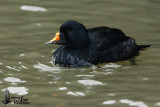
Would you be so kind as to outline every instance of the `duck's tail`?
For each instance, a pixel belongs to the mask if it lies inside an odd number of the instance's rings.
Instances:
[[[138,45],[138,49],[139,51],[143,51],[152,46],[150,45]]]

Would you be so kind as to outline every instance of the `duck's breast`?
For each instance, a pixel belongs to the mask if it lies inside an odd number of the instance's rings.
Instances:
[[[88,59],[88,57],[89,57],[87,53],[82,50],[76,50],[68,48],[65,46],[61,46],[54,52],[53,57],[53,63],[54,61],[55,65],[66,66],[86,66],[91,65]]]

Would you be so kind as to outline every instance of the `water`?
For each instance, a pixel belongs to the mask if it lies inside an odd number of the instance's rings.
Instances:
[[[62,0],[44,0],[46,1],[38,0],[27,1],[21,0],[1,0],[0,3],[0,68],[0,100],[2,100],[4,96],[4,90],[8,88],[12,97],[18,97],[23,96],[27,99],[29,103],[27,107],[73,107],[103,107],[107,106],[114,107],[156,107],[160,106],[160,75],[159,71],[160,57],[160,35],[160,25],[159,21],[160,17],[160,2],[157,0],[136,0],[132,1],[122,0],[68,0],[70,1]],[[152,44],[151,48],[140,53],[142,54],[136,58],[136,64],[133,64],[129,61],[125,61],[114,63],[106,63],[99,65],[89,67],[75,68],[60,67],[54,66],[51,62],[51,58],[53,51],[59,46],[55,45],[45,45],[44,43],[53,38],[54,34],[59,31],[60,26],[65,20],[73,19],[82,23],[87,27],[104,26],[115,27],[121,29],[128,35],[136,39],[137,44]],[[6,106],[13,106],[13,98],[11,103]],[[1,102],[0,106],[5,106]],[[21,105],[22,107],[27,105]]]

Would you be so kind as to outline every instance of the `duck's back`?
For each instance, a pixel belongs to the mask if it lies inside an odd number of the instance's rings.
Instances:
[[[105,48],[110,47],[114,45],[118,45],[116,44],[120,43],[124,41],[126,41],[130,38],[126,36],[121,30],[113,28],[103,27],[95,27],[97,28],[92,28],[88,29],[89,36],[91,41],[93,45],[100,45],[101,49],[102,47]]]
[[[98,28],[94,28],[88,29],[89,36],[90,38],[91,44],[89,48],[91,53],[92,63],[95,64],[106,62],[112,62],[124,60],[133,58],[134,56],[138,55],[138,50],[139,52],[137,45],[135,43],[134,39],[131,38],[125,35],[121,30],[113,28],[103,27],[96,27]]]

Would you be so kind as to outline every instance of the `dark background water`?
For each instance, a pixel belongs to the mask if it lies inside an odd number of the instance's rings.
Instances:
[[[4,96],[4,89],[8,88],[12,96],[23,96],[31,103],[26,107],[76,107],[102,107],[106,106],[115,107],[156,107],[160,106],[160,72],[159,68],[160,64],[160,22],[160,1],[156,0],[134,0],[130,1],[126,0],[31,0],[1,0],[0,3],[0,100],[2,100]],[[55,67],[51,62],[52,52],[59,46],[55,45],[45,45],[44,43],[53,38],[54,34],[59,31],[59,28],[63,22],[70,19],[74,19],[84,24],[88,28],[98,26],[105,26],[118,28],[124,31],[128,35],[136,39],[137,44],[152,44],[151,48],[140,53],[142,54],[136,58],[136,65],[131,63],[130,61],[125,61],[114,63],[107,63],[89,67],[75,68]],[[9,104],[6,106],[14,106],[13,104]],[[1,102],[0,106],[5,106]],[[29,6],[35,6],[33,7],[27,7]],[[26,106],[25,104],[20,106]]]

